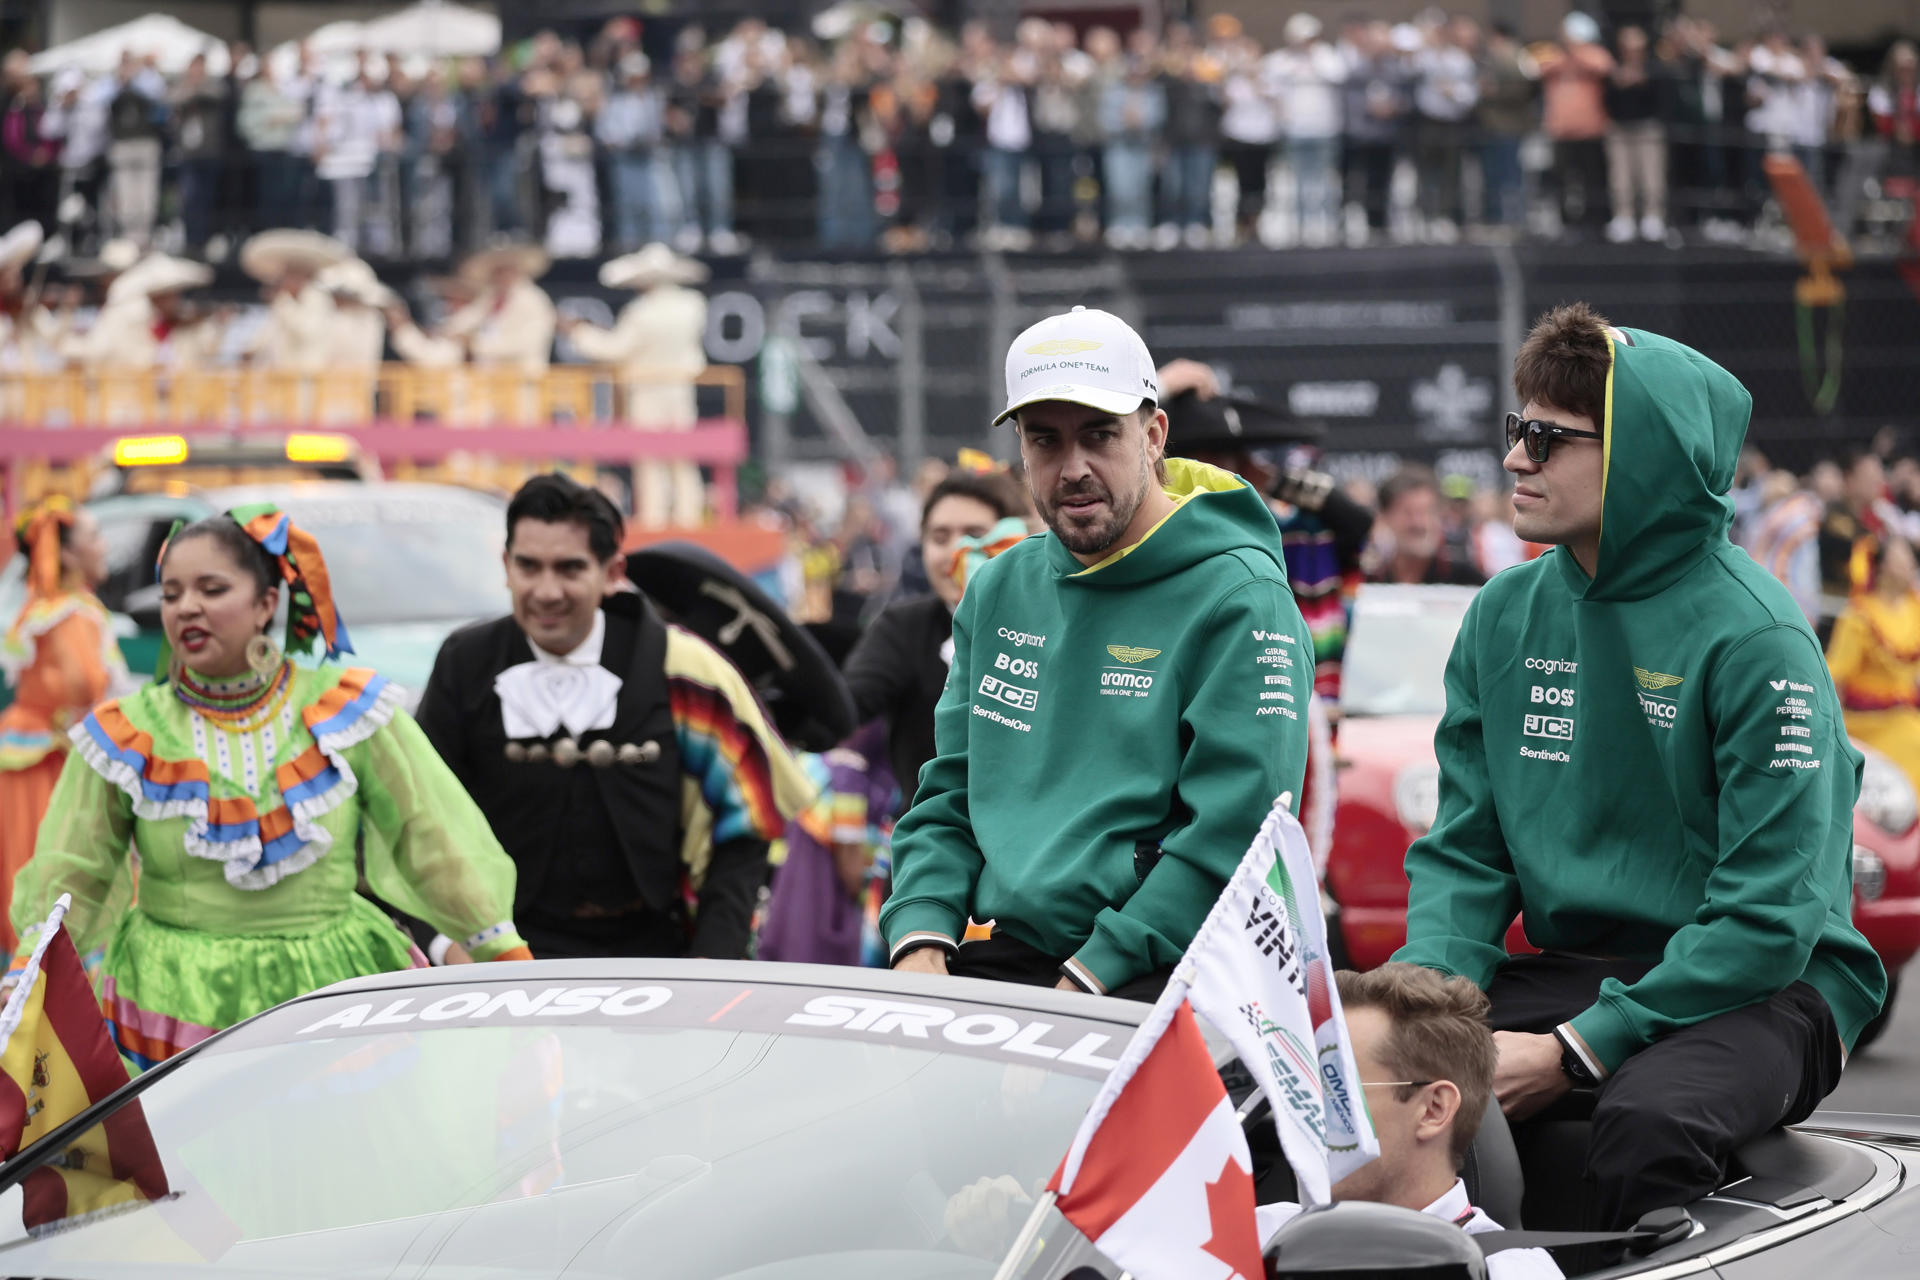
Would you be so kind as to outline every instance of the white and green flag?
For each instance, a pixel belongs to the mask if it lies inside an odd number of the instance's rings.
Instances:
[[[1312,858],[1305,833],[1290,811],[1290,795],[1281,796],[1189,948],[1173,979],[1187,988],[1192,1007],[1229,1039],[1271,1103],[1282,1149],[1297,1178],[1302,1203],[1327,1204],[1331,1185],[1377,1156],[1379,1149],[1366,1108],[1329,957]]]

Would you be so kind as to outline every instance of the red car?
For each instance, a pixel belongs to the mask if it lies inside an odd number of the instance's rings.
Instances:
[[[1434,731],[1445,704],[1443,668],[1474,589],[1465,587],[1368,585],[1357,596],[1343,662],[1337,761],[1338,801],[1326,883],[1349,964],[1364,969],[1385,962],[1404,940],[1408,885],[1403,869],[1405,850],[1434,820],[1438,795],[1438,768],[1433,747]],[[1884,1026],[1898,991],[1900,970],[1920,948],[1920,800],[1907,776],[1885,756],[1856,742],[1866,758],[1860,797],[1855,805],[1853,862],[1854,920],[1879,954],[1891,979],[1886,1009],[1865,1030],[1856,1049],[1864,1047]],[[1529,949],[1518,919],[1507,937],[1511,951]]]

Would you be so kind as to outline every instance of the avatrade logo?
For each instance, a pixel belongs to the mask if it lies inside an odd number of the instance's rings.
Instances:
[[[1814,692],[1813,686],[1789,680],[1773,680],[1769,682],[1772,689],[1777,692],[1784,692],[1789,690],[1799,693],[1810,693]]]

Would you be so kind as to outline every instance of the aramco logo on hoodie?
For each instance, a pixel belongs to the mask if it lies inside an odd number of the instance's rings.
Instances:
[[[1632,670],[1642,691],[1636,691],[1639,702],[1650,726],[1665,729],[1672,729],[1679,708],[1677,701],[1667,697],[1653,696],[1657,692],[1671,688],[1684,682],[1684,677],[1658,672],[1636,666]]]

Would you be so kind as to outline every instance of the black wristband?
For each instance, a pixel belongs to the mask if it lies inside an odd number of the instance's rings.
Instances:
[[[1564,1029],[1556,1026],[1552,1034],[1562,1047],[1561,1070],[1576,1087],[1589,1088],[1597,1086],[1599,1081]]]
[[[889,967],[897,966],[903,959],[917,951],[930,948],[937,948],[950,958],[957,950],[957,946],[950,940],[940,937],[924,935],[905,940],[897,946],[890,956]]]

